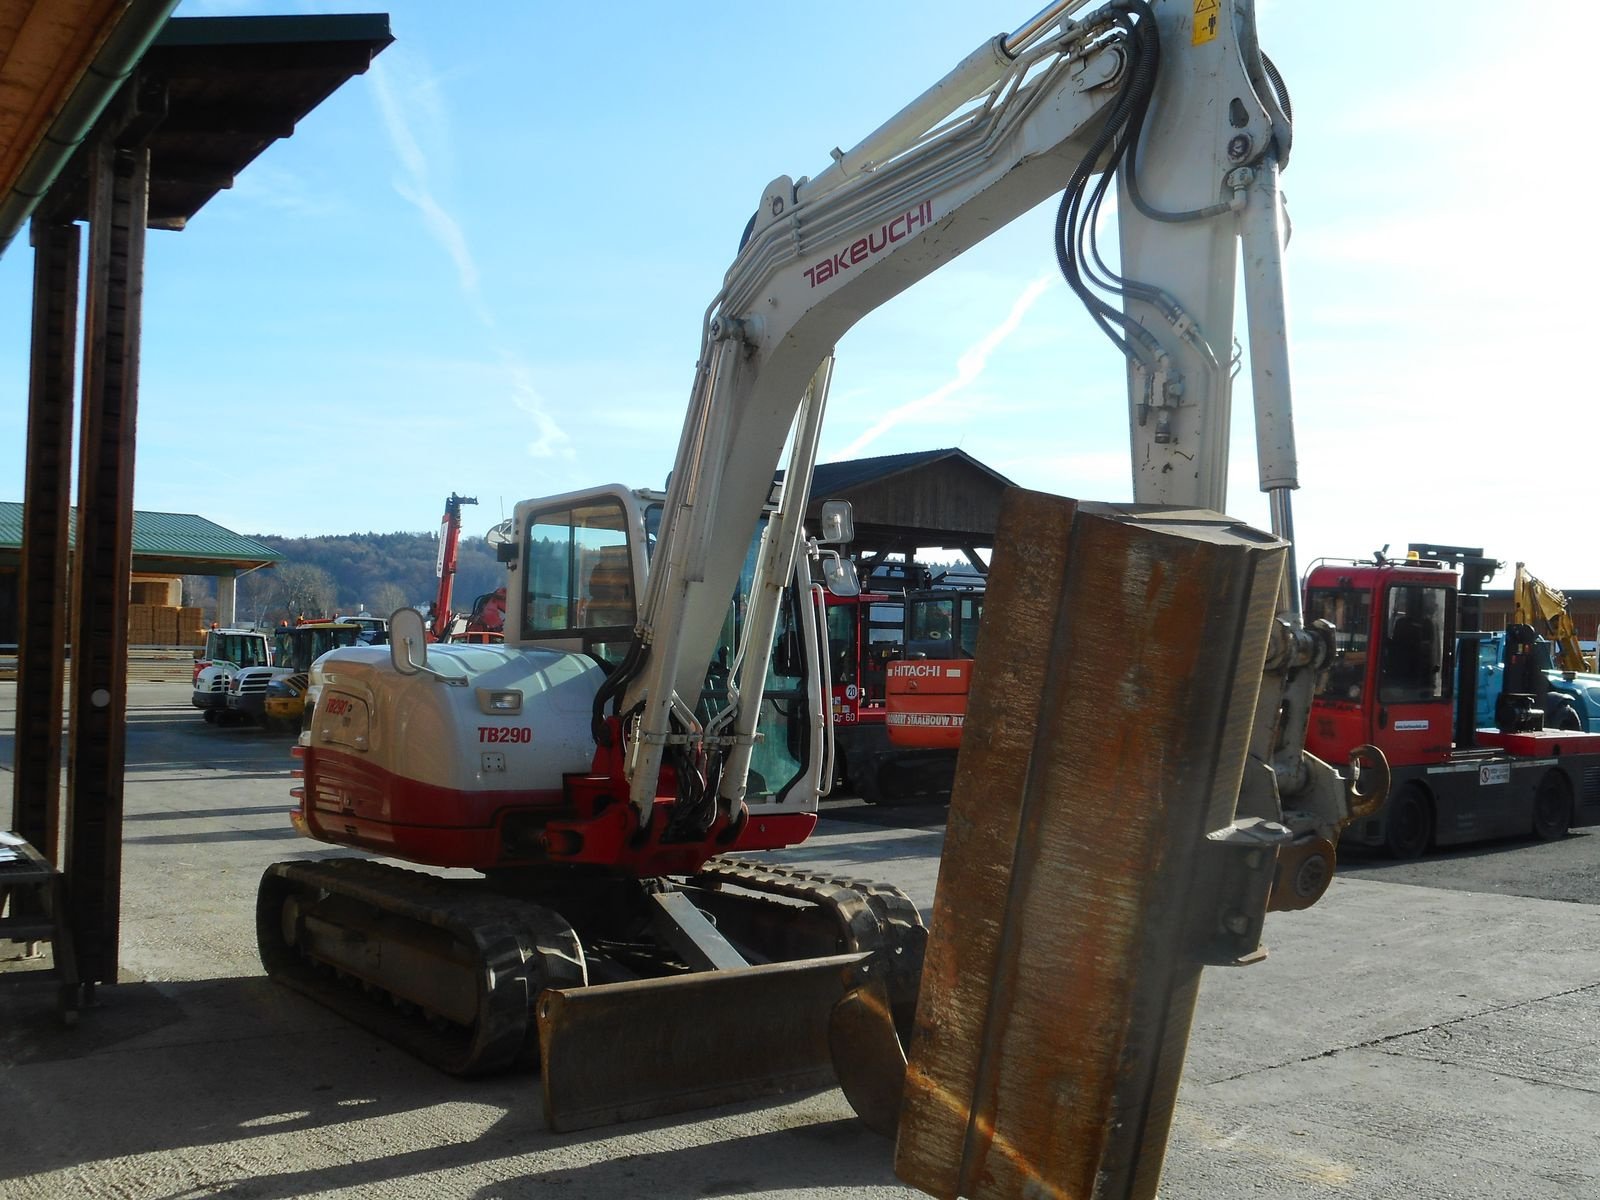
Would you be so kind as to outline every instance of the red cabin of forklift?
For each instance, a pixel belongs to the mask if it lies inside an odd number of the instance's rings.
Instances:
[[[1457,574],[1437,564],[1411,560],[1373,564],[1327,563],[1314,566],[1307,579],[1305,603],[1306,620],[1327,620],[1335,629],[1336,656],[1317,692],[1306,749],[1329,762],[1342,762],[1351,748],[1367,743],[1381,748],[1392,768],[1442,760],[1452,747]]]

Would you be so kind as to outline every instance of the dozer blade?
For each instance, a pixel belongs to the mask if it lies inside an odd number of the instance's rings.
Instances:
[[[776,1093],[830,1086],[834,1079],[829,1043],[829,1019],[833,1008],[851,986],[867,953],[849,954],[543,992],[537,1007],[546,1121],[552,1130],[563,1132],[693,1110]]]

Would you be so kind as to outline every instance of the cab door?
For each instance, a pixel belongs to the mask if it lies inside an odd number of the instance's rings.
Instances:
[[[1453,738],[1454,632],[1454,589],[1449,582],[1400,577],[1385,581],[1378,612],[1373,613],[1379,645],[1371,740],[1384,752],[1392,767],[1438,761],[1449,753]]]

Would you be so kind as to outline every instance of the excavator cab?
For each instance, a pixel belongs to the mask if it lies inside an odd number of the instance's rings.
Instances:
[[[909,593],[907,598],[905,658],[970,659],[976,655],[977,636],[983,608],[983,591],[978,589],[938,590]]]
[[[985,595],[981,587],[937,589],[907,593],[906,602],[904,659],[889,665],[886,698],[888,738],[892,745],[911,749],[958,749],[966,713]]]
[[[631,643],[636,616],[635,578],[642,578],[644,566],[643,525],[637,503],[618,488],[588,496],[565,499],[531,514],[522,526],[522,579],[515,621],[507,620],[507,630],[516,629],[516,640],[586,653],[609,667],[619,664]]]

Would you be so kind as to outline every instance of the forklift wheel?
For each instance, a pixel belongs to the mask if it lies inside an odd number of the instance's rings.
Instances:
[[[1544,776],[1534,797],[1533,832],[1538,839],[1545,841],[1559,841],[1569,833],[1572,811],[1572,794],[1567,778],[1559,770],[1551,769]]]
[[[1390,803],[1386,821],[1385,846],[1390,856],[1398,860],[1412,860],[1418,858],[1427,850],[1433,836],[1433,817],[1431,804],[1426,790],[1414,782],[1404,788]]]

